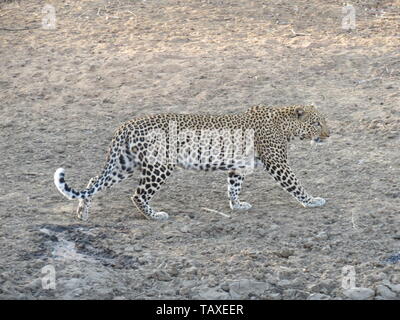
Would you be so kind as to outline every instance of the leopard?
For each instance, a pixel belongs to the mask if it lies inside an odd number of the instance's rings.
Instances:
[[[88,219],[93,196],[102,190],[108,189],[114,185],[130,177],[136,172],[140,173],[139,184],[131,200],[140,213],[150,220],[165,220],[169,218],[168,213],[154,210],[150,205],[150,201],[176,168],[210,171],[223,170],[227,172],[229,207],[233,210],[249,210],[253,205],[240,199],[240,194],[245,177],[253,171],[248,169],[261,166],[280,186],[303,206],[309,208],[325,206],[325,198],[311,196],[305,189],[288,163],[288,145],[294,140],[308,140],[312,143],[323,143],[330,135],[325,115],[314,105],[271,106],[265,105],[255,105],[239,113],[221,114],[193,114],[169,113],[141,116],[125,122],[117,128],[112,138],[104,167],[98,176],[91,178],[85,189],[78,191],[70,187],[65,180],[65,170],[61,167],[54,172],[54,182],[57,189],[68,199],[78,199],[77,218],[83,220]],[[196,136],[198,144],[192,143]],[[242,147],[234,149],[238,144]],[[247,154],[243,149],[250,150]]]

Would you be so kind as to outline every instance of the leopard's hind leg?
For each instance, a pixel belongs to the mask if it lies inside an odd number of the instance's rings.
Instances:
[[[244,175],[242,175],[235,171],[230,171],[228,174],[228,195],[230,199],[230,206],[232,210],[248,210],[252,207],[250,203],[240,201],[239,196],[244,179]]]
[[[87,197],[89,198],[81,199],[80,198],[79,202],[77,210],[77,218],[81,220],[87,221],[89,218],[89,210],[91,205],[92,197]],[[98,179],[98,176],[95,177],[90,179],[90,180],[87,186],[87,189],[91,188]]]
[[[120,152],[114,156],[112,156],[101,177],[97,176],[93,178],[91,178],[87,186],[87,190],[93,187],[97,187],[99,191],[103,189],[107,189],[114,185],[131,176],[135,167],[135,163],[131,159],[130,155],[125,153],[124,150],[120,150]],[[83,199],[79,199],[79,202],[77,210],[77,218],[84,221],[88,220],[89,216],[89,211],[91,204],[92,200],[92,196],[89,196]]]
[[[157,212],[152,209],[149,204],[150,201],[156,192],[160,189],[161,185],[165,182],[167,178],[172,172],[174,168],[174,165],[165,165],[157,163],[153,165],[144,163],[142,166],[142,173],[140,179],[139,185],[134,195],[131,199],[141,214],[143,214],[146,218],[156,220],[165,220],[169,217],[167,213],[163,212]]]

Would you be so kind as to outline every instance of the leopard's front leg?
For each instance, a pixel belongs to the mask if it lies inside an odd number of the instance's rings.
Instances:
[[[294,173],[290,167],[287,163],[285,159],[279,158],[281,159],[275,159],[275,161],[268,159],[264,162],[265,169],[281,186],[284,189],[288,192],[294,197],[305,207],[317,207],[322,206],[326,203],[325,199],[318,197],[313,197],[307,193]]]

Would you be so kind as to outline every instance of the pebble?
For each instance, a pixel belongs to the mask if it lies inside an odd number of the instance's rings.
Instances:
[[[335,288],[336,286],[336,282],[332,280],[328,279],[324,279],[326,280],[322,280],[318,283],[310,286],[309,289],[311,292],[316,293],[328,294],[332,292]]]
[[[169,268],[168,273],[170,276],[175,277],[179,274],[179,272],[177,268],[178,267],[172,266],[174,267]]]
[[[398,294],[400,294],[400,284],[394,284],[387,281],[388,282],[384,282],[384,286],[385,285],[392,291]]]
[[[390,300],[396,298],[396,293],[395,293],[388,288],[387,286],[383,285],[378,285],[377,287],[376,285],[376,290],[377,294],[381,296],[385,299]]]
[[[40,278],[36,278],[38,279],[35,279],[28,284],[27,287],[31,289],[36,290],[42,289],[42,280]]]
[[[392,279],[390,279],[392,283],[399,284],[400,286],[400,273],[396,274],[392,274],[390,278]]]
[[[307,299],[308,300],[329,300],[333,299],[328,295],[319,293],[314,293],[310,295]]]
[[[343,292],[345,296],[352,300],[368,300],[373,298],[375,294],[375,291],[369,288],[365,288],[361,287],[359,288],[355,288],[344,290],[344,292]]]
[[[296,279],[290,280],[286,279],[280,280],[277,282],[277,286],[279,286],[283,288],[300,288],[304,287],[304,285],[303,281],[299,278],[294,278]]]
[[[190,227],[187,225],[185,225],[181,227],[180,228],[179,230],[183,233],[188,233],[190,231]]]
[[[304,238],[303,247],[308,250],[309,250],[313,249],[314,245],[314,240],[311,238],[306,238],[305,240]]]
[[[292,289],[288,289],[284,290],[283,295],[284,293],[285,299],[295,300],[293,299],[300,300],[304,300],[307,298],[307,294],[303,291],[290,288]]]
[[[272,293],[268,295],[267,298],[267,299],[274,300],[280,300],[282,299],[282,295],[279,293]]]
[[[82,288],[77,288],[72,291],[68,294],[74,297],[79,297],[83,295],[84,291]],[[105,295],[107,295],[108,291],[109,290],[105,290]],[[102,291],[101,293],[103,293]]]
[[[181,283],[182,286],[188,288],[192,288],[196,286],[196,281],[192,280],[183,280]]]
[[[221,285],[221,289],[227,292],[229,292],[230,288],[229,284],[227,283],[225,283]]]
[[[193,266],[187,269],[186,270],[186,274],[191,275],[197,275],[198,271],[199,270],[195,267]]]
[[[373,275],[374,280],[377,281],[381,281],[387,278],[387,275],[385,273],[381,272],[378,273]]]
[[[316,239],[321,240],[327,240],[328,238],[328,234],[326,232],[322,231],[323,232],[319,232],[315,237]]]
[[[399,263],[400,261],[400,253],[395,254],[392,255],[388,258],[387,258],[385,262],[393,264]]]
[[[265,276],[264,273],[260,272],[254,274],[254,278],[257,280],[264,280]]]
[[[256,232],[259,236],[260,237],[265,237],[267,233],[267,231],[265,229],[261,228],[259,228]]]
[[[191,288],[185,287],[180,289],[179,290],[179,295],[182,296],[186,296],[190,295],[192,291]]]
[[[329,245],[325,245],[327,246],[324,246],[321,250],[322,253],[327,254],[331,252],[332,250],[331,246]]]
[[[296,276],[297,278],[297,270],[293,268],[283,267],[281,266],[279,270],[278,271],[278,275],[279,279],[294,279]]]
[[[258,296],[262,295],[266,291],[270,289],[270,287],[269,283],[265,282],[246,279],[242,279],[234,282],[229,285],[229,290],[233,299],[245,299],[249,297],[249,295],[253,295]]]
[[[294,254],[294,250],[288,249],[284,249],[276,252],[273,253],[279,257],[284,258],[288,258]]]
[[[157,270],[148,277],[153,278],[160,281],[170,281],[172,280],[171,276],[164,271],[162,270]]]
[[[271,224],[273,225],[270,225],[269,230],[270,228],[270,231],[276,230],[280,228],[279,225],[275,224]]]
[[[228,293],[223,291],[219,291],[218,289],[211,288],[209,289],[204,289],[199,292],[199,296],[201,299],[212,300],[224,300],[229,299],[229,295]]]

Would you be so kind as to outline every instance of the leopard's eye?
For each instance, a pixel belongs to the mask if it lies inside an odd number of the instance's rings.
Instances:
[[[311,125],[316,126],[321,126],[320,122],[315,122]]]

